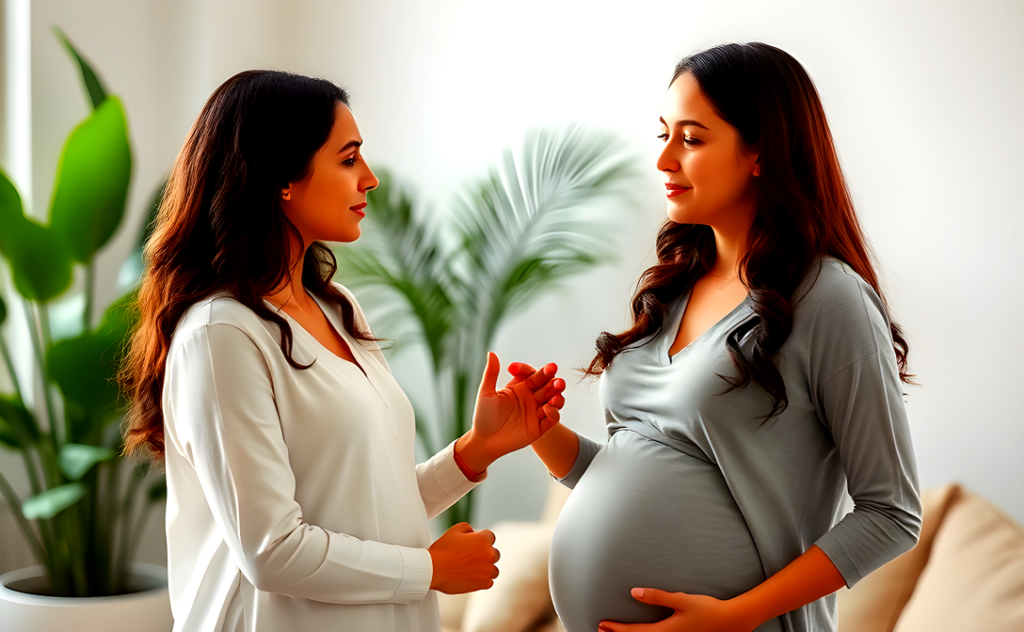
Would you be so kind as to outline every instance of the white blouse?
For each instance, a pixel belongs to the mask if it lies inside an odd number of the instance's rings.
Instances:
[[[428,589],[432,575],[428,521],[474,487],[454,462],[453,443],[422,465],[414,463],[414,412],[376,344],[355,341],[343,328],[340,309],[320,297],[315,298],[358,362],[358,366],[333,354],[285,313],[294,334],[293,359],[302,365],[316,361],[307,371],[291,368],[279,347],[279,328],[221,292],[193,305],[177,324],[168,353],[162,398],[166,447],[168,572],[175,632],[350,631],[439,631],[436,595]],[[358,328],[369,329],[364,316],[348,289],[337,286],[353,303]]]

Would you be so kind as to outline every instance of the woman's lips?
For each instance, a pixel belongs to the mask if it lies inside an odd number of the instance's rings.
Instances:
[[[349,208],[361,216],[365,216],[365,212],[363,210],[368,204],[365,202],[351,207]]]
[[[686,187],[672,183],[666,181],[665,186],[667,190],[666,196],[670,198],[680,195],[692,189],[692,187]]]

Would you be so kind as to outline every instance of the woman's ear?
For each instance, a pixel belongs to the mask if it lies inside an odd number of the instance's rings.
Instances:
[[[286,201],[291,199],[291,191],[289,186],[288,188],[282,189],[281,194],[281,198]]]
[[[755,162],[752,174],[755,178],[756,177],[760,176],[761,171],[759,161],[759,155],[755,158]]]

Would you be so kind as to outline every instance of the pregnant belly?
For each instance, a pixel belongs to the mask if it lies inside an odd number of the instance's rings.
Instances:
[[[553,537],[550,561],[550,584],[556,611],[569,632],[594,632],[601,620],[636,623],[658,621],[672,614],[671,610],[640,603],[629,595],[632,587],[648,587],[674,592],[698,593],[725,599],[744,592],[765,579],[757,551],[744,520],[718,467],[625,430],[615,433],[574,488],[560,516]]]

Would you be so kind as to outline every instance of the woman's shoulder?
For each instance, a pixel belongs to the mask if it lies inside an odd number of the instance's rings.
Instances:
[[[825,306],[838,306],[854,304],[863,304],[865,300],[882,305],[876,290],[845,262],[835,257],[826,255],[818,259],[813,263],[794,293],[794,302],[797,309],[819,309]]]
[[[794,294],[793,332],[814,338],[821,336],[831,337],[840,332],[855,339],[859,333],[871,338],[884,334],[888,337],[889,325],[888,312],[882,300],[874,288],[846,263],[834,257],[826,256],[815,262]]]
[[[208,331],[211,326],[228,326],[239,330],[253,338],[266,331],[266,324],[254,311],[225,291],[218,291],[192,304],[180,318],[171,341],[173,347],[175,339],[183,339],[199,331]]]
[[[330,286],[342,294],[360,314],[362,311],[356,298],[352,291],[347,288],[347,287],[336,281],[331,281]]]
[[[353,309],[357,326],[361,329],[365,330],[369,330],[369,324],[363,311],[353,292],[343,285],[335,281],[330,282],[331,287],[341,293],[349,302]]]

